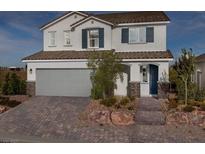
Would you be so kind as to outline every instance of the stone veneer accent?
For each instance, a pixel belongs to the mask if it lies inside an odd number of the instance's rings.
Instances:
[[[28,81],[27,80],[27,85],[26,89],[27,95],[34,96],[35,96],[35,82],[33,81],[34,82]]]
[[[140,82],[129,82],[128,87],[128,95],[131,97],[139,98],[140,96]]]
[[[170,88],[169,84],[170,86],[169,82],[158,82],[158,98],[165,99],[169,96],[167,95],[170,90],[169,88]]]

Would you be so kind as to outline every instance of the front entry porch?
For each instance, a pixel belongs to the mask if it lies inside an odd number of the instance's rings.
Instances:
[[[127,87],[127,95],[135,97],[149,97],[156,96],[161,97],[161,94],[163,90],[162,87],[164,88],[164,84],[167,87],[169,79],[168,78],[169,63],[167,62],[135,62],[127,64],[125,65],[129,66],[129,71],[126,72],[126,77],[125,81],[127,86],[123,86],[126,87]]]

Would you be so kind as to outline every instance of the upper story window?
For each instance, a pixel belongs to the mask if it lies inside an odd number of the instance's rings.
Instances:
[[[146,30],[143,26],[143,28],[129,28],[129,43],[145,43],[146,41],[146,34],[145,36],[146,32]]]
[[[71,45],[70,35],[70,31],[68,30],[66,31],[64,31],[64,45],[66,46]]]
[[[49,46],[55,46],[56,44],[56,32],[55,31],[51,31],[47,33],[49,33]]]
[[[97,29],[91,29],[87,31],[88,35],[88,48],[99,48],[99,30]]]
[[[122,28],[122,32],[121,41],[123,43],[128,43],[132,44],[137,43],[150,43],[154,42],[154,27],[133,27],[131,28]]]
[[[95,48],[104,48],[104,28],[97,28],[93,29],[94,28],[90,29],[82,29],[82,49]]]

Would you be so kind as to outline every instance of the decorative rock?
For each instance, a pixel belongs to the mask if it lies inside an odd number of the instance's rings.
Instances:
[[[180,112],[175,111],[177,112],[171,112],[169,111],[167,115],[167,124],[186,124],[198,126],[202,126],[202,128],[205,123],[205,112],[203,111],[199,111],[197,110],[189,113],[183,112],[178,111]]]
[[[0,113],[2,113],[6,111],[8,109],[4,106],[0,106]]]
[[[94,111],[89,114],[89,119],[92,121],[96,122],[100,124],[107,124],[111,123],[110,118],[110,111],[106,110],[96,110],[98,111]]]
[[[121,111],[123,112],[117,111],[113,111],[111,114],[111,119],[113,124],[118,125],[124,126],[134,124],[134,117],[131,113],[125,112]]]

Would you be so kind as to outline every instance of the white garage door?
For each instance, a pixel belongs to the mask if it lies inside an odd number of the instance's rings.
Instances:
[[[90,76],[90,70],[86,69],[37,69],[36,76],[36,95],[39,96],[69,96],[82,97],[86,97],[90,96],[91,85]]]

